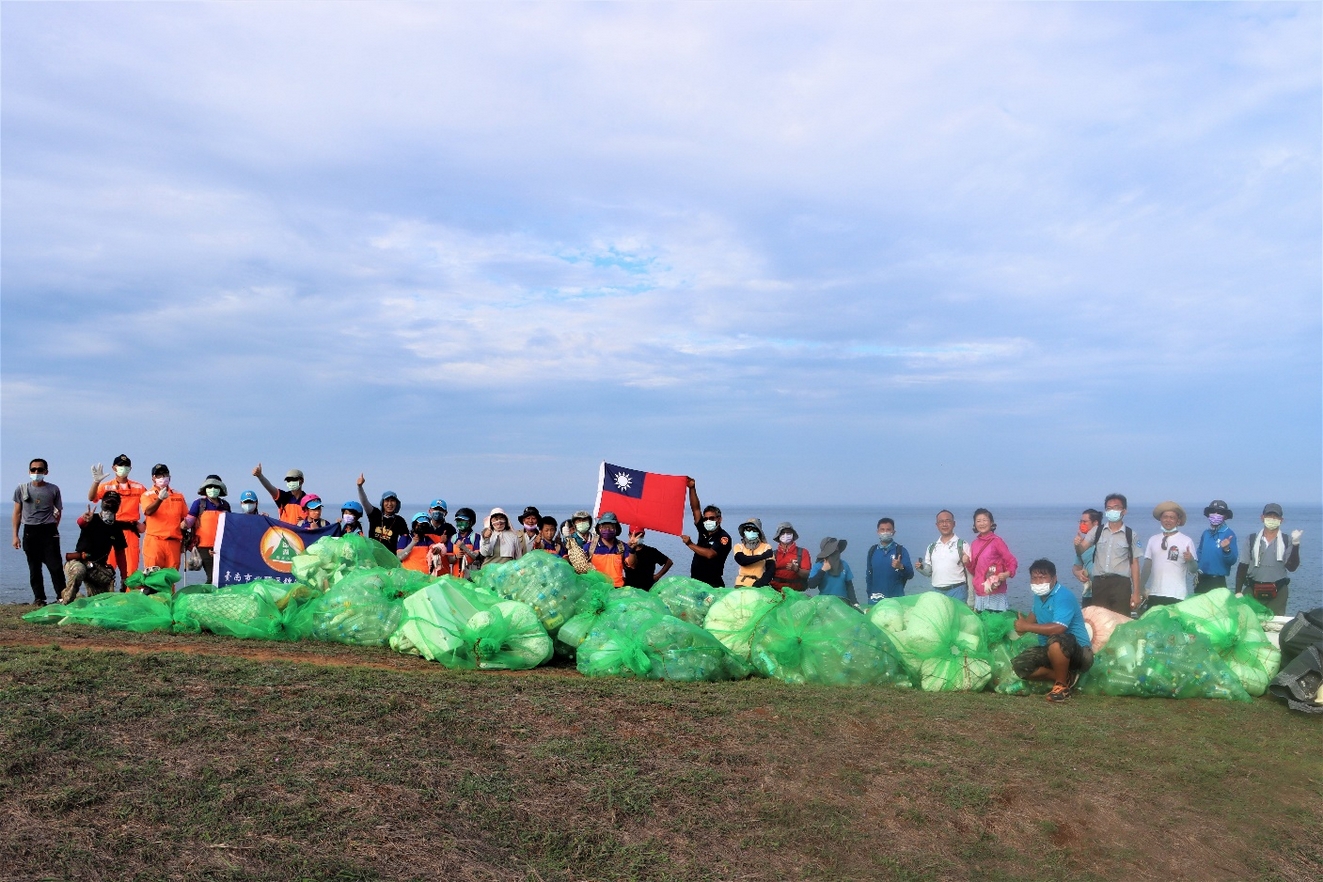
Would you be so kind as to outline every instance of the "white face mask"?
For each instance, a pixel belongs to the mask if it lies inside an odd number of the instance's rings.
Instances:
[[[116,466],[113,470],[116,476],[121,480],[126,479],[131,470],[129,466]]]
[[[1264,517],[1262,521],[1265,528],[1270,531],[1279,529],[1282,523],[1281,519],[1273,517]]]
[[[214,487],[206,487],[206,497],[213,499],[219,498],[221,494],[220,488]]]
[[[588,521],[581,520],[575,522],[575,529],[582,534],[587,534],[590,527],[590,522]]]
[[[880,543],[884,544],[888,544],[894,539],[894,533],[890,532],[879,532],[878,535]]]
[[[30,481],[35,484],[40,484],[45,483],[46,475],[41,473],[32,472],[30,475]]]
[[[1053,583],[1032,582],[1030,586],[1031,590],[1036,596],[1043,597],[1050,593],[1053,587]]]
[[[703,523],[703,529],[709,532],[714,531],[717,527],[717,522],[714,520],[705,520]]]
[[[294,481],[288,480],[285,482],[287,489],[291,492],[297,492],[301,485],[301,481]]]
[[[788,545],[793,542],[794,538],[793,534],[789,533],[785,533],[778,536],[778,541],[782,544]]]
[[[170,481],[170,476],[156,476],[153,480],[154,486],[161,489],[168,488]]]
[[[357,516],[353,513],[344,513],[342,516],[342,523],[347,526],[355,523]]]
[[[256,503],[246,502],[241,504],[243,512],[251,514],[256,512],[258,507]]]

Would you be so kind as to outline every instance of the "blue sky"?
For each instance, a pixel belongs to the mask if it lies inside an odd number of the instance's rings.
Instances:
[[[303,468],[314,493],[348,495],[357,472],[412,499],[592,501],[599,460],[698,477],[705,499],[806,504],[1096,502],[1113,489],[1141,498],[1319,500],[1323,455],[1323,174],[1323,43],[1318,4],[106,4],[3,4],[1,465],[14,484],[34,453],[50,457],[54,481],[81,488],[89,465],[128,451],[141,478],[160,459],[188,486],[214,470],[240,490],[253,465]]]

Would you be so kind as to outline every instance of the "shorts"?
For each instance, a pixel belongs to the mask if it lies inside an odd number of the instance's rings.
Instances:
[[[1073,635],[1067,632],[1049,637],[1047,644],[1030,648],[1021,653],[1012,660],[1012,666],[1016,674],[1022,679],[1027,679],[1040,668],[1051,668],[1048,650],[1053,643],[1059,643],[1069,662],[1069,670],[1081,672],[1087,671],[1093,665],[1093,653],[1090,646],[1081,646]]]

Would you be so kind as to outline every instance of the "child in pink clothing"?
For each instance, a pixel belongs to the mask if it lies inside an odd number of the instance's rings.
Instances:
[[[979,611],[986,610],[1003,611],[1008,610],[1007,583],[1016,574],[1018,563],[1003,540],[995,534],[996,525],[991,512],[983,508],[975,510],[974,525],[976,537],[969,546],[969,561],[966,565],[974,590],[974,610]]]

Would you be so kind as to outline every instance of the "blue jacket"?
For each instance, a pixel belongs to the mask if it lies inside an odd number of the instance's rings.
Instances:
[[[866,592],[870,603],[874,603],[886,597],[896,597],[903,596],[906,583],[915,576],[909,552],[901,545],[893,541],[889,546],[884,547],[878,544],[871,545],[866,558]],[[893,569],[892,562],[894,556],[899,557],[902,566],[900,570]]]
[[[853,577],[852,572],[847,562],[841,559],[841,571],[837,573],[826,572],[822,571],[822,561],[814,561],[807,583],[807,588],[817,588],[820,594],[838,597],[848,602],[855,602],[852,596],[853,590]]]
[[[1198,545],[1197,557],[1200,574],[1216,576],[1229,576],[1238,560],[1238,544],[1234,533],[1224,524],[1217,530],[1208,529],[1203,532]],[[1224,551],[1218,544],[1227,539],[1231,540],[1229,550]]]

